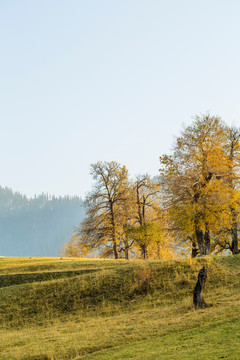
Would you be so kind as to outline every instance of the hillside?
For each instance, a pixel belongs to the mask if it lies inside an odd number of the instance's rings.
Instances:
[[[164,261],[140,261],[45,258],[0,258],[0,339],[1,353],[0,358],[5,360],[18,359],[30,360],[37,359],[85,359],[90,360],[107,359],[164,359],[239,359],[240,355],[239,343],[240,267],[240,256],[230,257],[209,257],[192,260]],[[205,290],[205,299],[208,305],[207,309],[195,311],[192,307],[192,293],[199,270],[204,264],[210,269]]]
[[[78,197],[51,197],[47,194],[43,194],[37,197],[29,199],[25,196],[10,189],[0,187],[0,255],[9,256],[57,256],[64,243],[68,242],[75,227],[79,225],[84,215],[84,209],[82,199]]]

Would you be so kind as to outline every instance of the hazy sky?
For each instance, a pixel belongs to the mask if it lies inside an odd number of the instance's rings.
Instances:
[[[126,165],[132,175],[143,173],[158,174],[159,155],[170,152],[175,136],[179,135],[182,125],[190,123],[193,115],[210,111],[230,124],[240,126],[240,1],[226,0],[108,0],[63,0],[0,0],[0,109],[1,133],[0,150],[1,186],[8,186],[29,196],[43,192],[54,194],[77,194],[83,196],[91,187],[90,164],[100,160],[115,160]]]

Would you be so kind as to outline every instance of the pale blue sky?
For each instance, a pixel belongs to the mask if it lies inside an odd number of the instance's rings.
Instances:
[[[55,194],[77,194],[83,196],[91,187],[90,164],[99,160],[115,160],[126,165],[132,175],[146,172],[156,176],[159,166],[159,155],[170,152],[175,137],[179,134],[183,123],[188,124],[193,115],[208,111],[221,116],[227,123],[240,126],[240,2],[231,0],[127,0],[84,0],[28,0],[0,0],[0,107],[1,137],[0,146],[1,186],[8,186],[29,196],[43,192]]]

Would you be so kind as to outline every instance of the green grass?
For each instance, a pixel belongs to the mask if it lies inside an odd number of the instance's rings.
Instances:
[[[239,331],[239,317],[238,317],[229,321],[217,321],[209,325],[202,325],[201,328],[186,330],[176,333],[175,332],[152,339],[151,338],[137,343],[110,350],[90,356],[85,357],[85,359],[97,360],[108,360],[131,359],[140,360],[177,359],[175,360],[190,359],[203,360],[210,359],[233,359],[238,360],[240,355],[239,344],[240,340]],[[237,334],[233,337],[232,339],[232,334]]]
[[[44,258],[0,258],[0,358],[5,360],[18,359],[32,360],[37,359],[110,359],[221,359],[240,359],[240,317],[239,313],[240,301],[239,287],[240,283],[240,256],[230,257],[208,257],[194,260],[164,261],[139,261]],[[208,307],[203,310],[195,311],[192,306],[192,294],[198,272],[204,263],[210,270],[206,284],[205,297]]]

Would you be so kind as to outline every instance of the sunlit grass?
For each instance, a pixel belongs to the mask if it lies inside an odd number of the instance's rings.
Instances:
[[[20,258],[0,259],[2,279],[7,275],[16,280],[18,275],[23,284],[6,285],[0,289],[0,319],[1,323],[0,338],[0,359],[79,359],[83,356],[87,359],[201,359],[216,359],[221,357],[212,357],[217,346],[228,359],[240,359],[237,347],[233,352],[236,336],[236,330],[239,320],[240,295],[239,291],[240,275],[240,256],[224,258],[203,258],[198,260],[133,262],[104,260],[45,258]],[[192,307],[192,293],[198,271],[204,263],[210,270],[206,286],[205,299],[209,306],[205,310],[195,311]],[[58,278],[48,279],[51,273],[58,274]],[[26,282],[24,275],[30,277],[32,282]],[[208,347],[204,344],[207,339],[211,339]],[[226,344],[232,337],[231,347]],[[66,272],[70,272],[72,276],[66,276]],[[29,268],[35,270],[30,273]],[[209,357],[205,357],[208,351]]]

